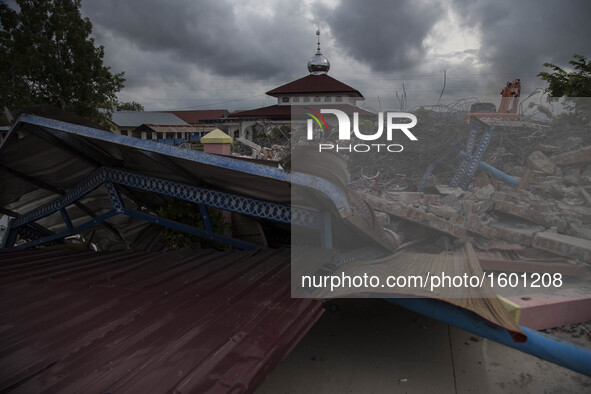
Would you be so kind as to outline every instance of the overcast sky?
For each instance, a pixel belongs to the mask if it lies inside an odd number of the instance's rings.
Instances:
[[[119,95],[122,100],[134,100],[144,104],[146,110],[177,109],[247,109],[274,104],[276,100],[265,95],[266,91],[309,74],[305,65],[316,49],[316,27],[320,27],[322,52],[331,62],[330,75],[356,88],[367,98],[366,107],[374,109],[399,109],[396,91],[401,96],[404,83],[409,107],[436,104],[443,86],[443,72],[447,74],[446,86],[441,102],[447,105],[461,98],[473,97],[498,103],[500,91],[508,81],[521,77],[523,87],[522,96],[547,85],[535,75],[544,69],[543,62],[551,62],[566,66],[574,52],[591,58],[591,2],[587,0],[550,1],[546,0],[394,0],[357,1],[353,0],[262,1],[192,0],[83,0],[82,13],[94,23],[93,35],[97,42],[105,46],[105,62],[115,72],[125,71],[126,86]]]

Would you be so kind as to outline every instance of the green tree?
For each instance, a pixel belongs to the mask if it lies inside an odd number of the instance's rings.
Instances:
[[[569,64],[573,66],[574,71],[568,72],[551,63],[544,63],[545,67],[551,68],[554,72],[541,72],[537,75],[542,79],[547,82],[549,86],[546,90],[550,95],[550,100],[557,100],[564,96],[565,107],[570,110],[574,110],[576,115],[580,115],[589,119],[591,112],[591,62],[587,61],[586,57],[575,54]]]
[[[124,110],[133,111],[143,111],[144,109],[143,105],[137,102],[133,101],[129,102],[118,102],[116,108],[116,109],[120,111]]]
[[[16,0],[17,9],[13,9],[5,4],[0,4],[0,86],[0,108],[16,109],[35,104],[49,104],[75,113],[81,116],[100,122],[104,119],[98,108],[103,108],[112,111],[117,105],[116,93],[122,89],[125,80],[122,73],[112,74],[109,67],[103,65],[104,50],[103,46],[96,46],[93,38],[89,37],[92,30],[92,24],[88,18],[82,18],[80,12],[81,0]]]

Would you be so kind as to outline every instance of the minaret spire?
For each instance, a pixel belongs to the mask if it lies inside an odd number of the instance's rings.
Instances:
[[[317,53],[315,54],[320,55],[321,55],[320,44],[320,30],[318,27],[316,32],[317,38]]]
[[[330,64],[327,58],[322,55],[320,47],[320,30],[317,26],[316,36],[317,34],[317,51],[314,57],[311,58],[308,62],[308,69],[311,74],[316,75],[326,74],[330,68]]]

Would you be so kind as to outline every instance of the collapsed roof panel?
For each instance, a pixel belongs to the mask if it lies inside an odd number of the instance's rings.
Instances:
[[[4,293],[0,310],[6,330],[0,341],[0,389],[15,392],[47,391],[60,392],[252,392],[289,352],[321,315],[324,309],[318,301],[310,299],[294,299],[290,297],[289,250],[272,250],[217,252],[211,250],[158,253],[134,252],[70,252],[46,249],[0,253],[3,262],[0,281]]]
[[[117,111],[113,112],[111,121],[119,127],[137,127],[143,124],[166,125],[170,126],[177,125],[187,125],[189,124],[173,113],[162,112],[140,111],[129,111]]]
[[[129,174],[141,174],[146,177],[200,187],[280,204],[289,204],[291,200],[291,182],[306,186],[329,201],[329,208],[342,217],[350,214],[346,193],[328,181],[306,174],[290,173],[277,167],[169,146],[152,141],[114,134],[97,129],[23,113],[19,118],[0,147],[0,167],[5,175],[0,180],[0,203],[6,213],[21,215],[68,192],[102,168],[122,169]],[[75,204],[79,209],[66,208],[72,222],[76,223],[82,218],[96,217],[111,206],[106,194],[99,196],[87,192],[91,189],[77,196]],[[170,198],[150,192],[150,184],[147,188],[121,187],[122,198],[137,210],[146,209],[153,212],[170,202]],[[125,226],[135,227],[135,220],[113,223],[114,219],[110,220],[109,233],[125,240],[126,246],[134,241],[125,236]],[[40,221],[52,230],[60,221],[58,216],[57,221],[47,218]]]

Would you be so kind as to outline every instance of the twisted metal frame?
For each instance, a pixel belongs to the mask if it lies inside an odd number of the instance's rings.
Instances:
[[[244,249],[257,248],[261,246],[214,233],[206,206],[282,223],[320,230],[322,239],[326,240],[331,238],[329,223],[323,215],[309,210],[194,186],[110,167],[101,167],[92,173],[80,183],[60,197],[11,220],[2,247],[12,247],[18,235],[26,235],[31,241],[17,247],[26,248],[69,236],[83,231],[116,215],[122,214],[158,224]],[[205,223],[205,229],[190,226],[138,211],[127,209],[117,189],[119,185],[167,196],[198,204]],[[75,228],[67,215],[66,207],[75,203],[101,185],[105,186],[112,205],[111,210]],[[48,216],[60,211],[67,228],[64,232],[49,235],[37,234],[28,231],[28,224]]]

